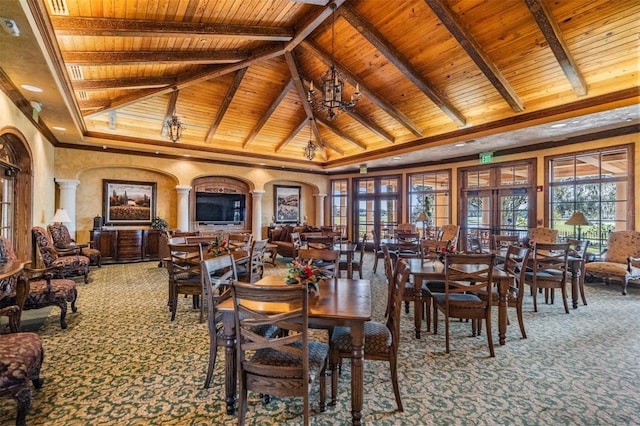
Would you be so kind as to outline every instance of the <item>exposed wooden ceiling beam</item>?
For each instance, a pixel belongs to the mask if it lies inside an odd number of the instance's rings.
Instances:
[[[85,111],[86,110],[92,110],[109,107],[111,103],[111,99],[93,99],[89,100],[78,100],[78,104],[81,110]]]
[[[122,78],[112,79],[90,80],[74,80],[72,83],[74,90],[87,90],[124,89],[135,89],[156,88],[169,86],[175,84],[177,80],[173,77],[151,77],[149,78]]]
[[[345,114],[347,114],[369,130],[370,131],[388,142],[395,143],[395,137],[389,133],[377,124],[357,111],[356,109],[351,111],[345,111]]]
[[[350,5],[345,5],[339,11],[340,15],[342,16],[373,45],[417,87],[438,107],[449,117],[460,126],[466,125],[466,118],[450,103],[448,99],[443,95],[426,80],[410,62],[407,58],[402,55],[391,43],[382,36],[383,35],[367,21]]]
[[[588,91],[586,82],[580,72],[579,69],[572,56],[568,46],[565,42],[559,27],[544,2],[544,0],[524,0],[527,5],[542,33],[555,56],[572,87],[577,96],[586,96]]]
[[[282,45],[275,46],[271,45],[266,48],[258,49],[250,54],[248,59],[237,63],[224,66],[216,66],[210,65],[203,69],[199,69],[188,73],[181,74],[177,76],[177,82],[174,87],[179,88],[183,88],[208,80],[213,79],[266,60],[282,55],[284,52]],[[123,96],[113,99],[110,109],[120,108],[129,104],[143,100],[147,98],[169,93],[173,88],[160,88]],[[100,113],[105,111],[105,110],[92,113]]]
[[[329,121],[323,119],[316,115],[316,121],[327,128],[334,133],[339,136],[346,141],[356,146],[362,150],[366,150],[367,146],[363,143],[353,138],[345,132],[333,124]]]
[[[271,116],[290,91],[294,86],[294,82],[291,78],[279,95],[274,101],[263,115],[258,124],[254,127],[249,135],[243,144],[243,148],[246,148],[255,138]]]
[[[343,75],[347,81],[354,86],[358,84],[360,88],[360,92],[371,102],[417,136],[422,137],[423,133],[421,128],[401,111],[366,85],[365,82],[350,72],[338,61],[333,58],[333,63],[336,67]],[[301,47],[306,49],[328,66],[332,64],[332,59],[330,55],[315,44],[308,41],[301,42]]]
[[[139,51],[89,52],[68,52],[63,53],[63,55],[66,65],[128,65],[144,63],[150,63],[154,64],[163,63],[192,64],[223,64],[236,63],[247,59],[247,53],[240,51],[150,51],[143,52]]]
[[[87,18],[52,16],[51,20],[57,36],[92,36],[147,37],[174,37],[179,38],[200,37],[208,37],[251,40],[280,41],[290,41],[294,35],[293,30],[279,27],[251,26],[223,24],[212,24],[192,22],[172,22],[149,20],[134,20],[99,18]]]
[[[220,105],[212,123],[209,129],[205,138],[205,143],[211,143],[211,139],[212,139],[232,100],[239,87],[246,72],[248,68],[244,68],[239,70],[238,70],[231,85],[227,91],[225,96]]]
[[[213,66],[183,74],[177,77],[178,82],[175,87],[182,88],[221,76],[269,59],[282,55],[286,51],[291,51],[306,37],[318,27],[325,19],[331,15],[332,9],[328,6],[321,11],[300,27],[294,38],[285,45],[281,43],[273,43],[259,48],[250,53],[245,60],[229,65],[221,67]],[[109,109],[114,109],[155,96],[168,93],[172,88],[160,88],[134,94],[126,95],[112,100]],[[339,7],[345,0],[337,0],[332,3]],[[95,114],[106,112],[106,109],[101,109],[91,113]]]
[[[277,153],[284,149],[295,137],[307,124],[308,123],[308,119],[309,118],[305,117],[292,132],[290,132],[283,142],[280,143],[276,146],[275,151]]]
[[[445,26],[480,69],[500,94],[510,106],[514,112],[522,112],[524,109],[524,104],[515,91],[495,64],[484,51],[478,42],[470,35],[462,22],[443,0],[425,0],[426,3]]]

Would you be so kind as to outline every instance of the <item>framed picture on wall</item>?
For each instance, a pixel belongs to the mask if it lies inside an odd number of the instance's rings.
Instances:
[[[156,213],[156,201],[157,184],[154,182],[144,182],[120,180],[109,180],[103,179],[103,214],[105,225],[109,226],[120,225],[150,225]]]
[[[300,223],[300,186],[294,186],[274,185],[274,209],[276,221],[278,223]]]

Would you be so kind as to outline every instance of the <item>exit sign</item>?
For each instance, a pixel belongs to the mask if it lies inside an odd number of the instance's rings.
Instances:
[[[479,154],[480,162],[481,163],[483,164],[490,163],[493,161],[493,152],[485,152]]]

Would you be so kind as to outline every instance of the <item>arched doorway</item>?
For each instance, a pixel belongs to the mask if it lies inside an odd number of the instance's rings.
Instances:
[[[0,233],[11,241],[17,256],[22,259],[31,259],[31,240],[30,235],[33,213],[33,181],[32,156],[25,139],[21,132],[15,128],[8,127],[0,130],[0,186],[2,190],[0,202]]]

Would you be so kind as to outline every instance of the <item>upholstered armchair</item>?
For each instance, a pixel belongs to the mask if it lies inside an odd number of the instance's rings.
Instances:
[[[55,223],[48,226],[48,230],[51,237],[56,248],[61,249],[67,249],[71,246],[75,245],[75,240],[72,239],[67,227],[61,223]],[[91,247],[92,242],[89,242],[89,247],[81,247],[80,253],[90,259],[90,264],[101,267],[101,252],[97,249]]]
[[[528,228],[528,238],[532,241],[548,244],[552,244],[557,243],[558,237],[558,230],[553,229],[544,227],[540,227],[536,228]]]
[[[607,248],[602,255],[602,260],[594,262],[590,262],[585,265],[585,270],[587,275],[604,279],[607,285],[611,279],[618,280],[623,282],[623,287],[622,294],[626,296],[628,281],[636,279],[640,279],[640,266],[639,262],[640,252],[640,231],[617,231],[610,234]]]
[[[48,268],[55,268],[61,278],[68,274],[78,274],[84,276],[84,282],[88,284],[89,258],[80,254],[78,249],[69,251],[67,250],[56,249],[55,245],[45,229],[41,227],[32,227],[33,247],[38,250],[44,264]]]
[[[77,311],[75,304],[77,297],[77,291],[76,284],[73,280],[67,279],[54,279],[55,269],[51,268],[37,269],[25,267],[24,274],[29,280],[26,297],[17,296],[15,289],[3,299],[9,304],[15,304],[22,307],[23,310],[39,309],[50,306],[57,306],[61,309],[60,324],[62,329],[67,329],[66,319],[67,303],[71,303],[72,313]],[[3,247],[8,259],[18,259],[9,241],[4,237],[0,236],[0,243]]]
[[[18,332],[16,325],[19,321],[21,311],[17,304],[0,309],[0,316],[8,316],[11,327],[11,333],[0,335],[0,398],[11,397],[17,402],[17,409],[16,426],[26,425],[26,416],[31,405],[32,393],[28,381],[31,380],[35,388],[39,389],[43,383],[39,376],[43,358],[43,346],[40,338],[36,333],[26,332]]]

